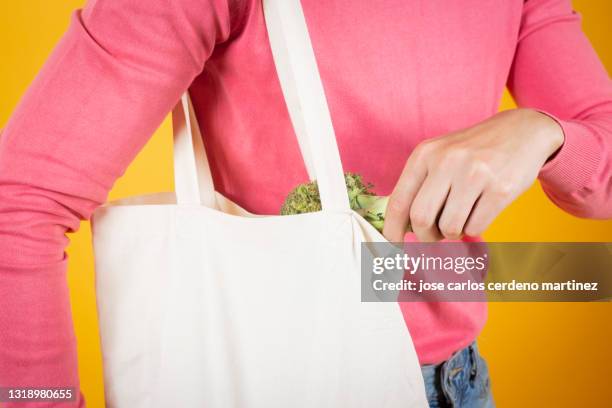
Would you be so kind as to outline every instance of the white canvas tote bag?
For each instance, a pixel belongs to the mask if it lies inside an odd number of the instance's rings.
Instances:
[[[360,298],[360,242],[385,239],[349,207],[338,148],[299,0],[264,1],[265,14],[275,62],[294,128],[311,177],[318,179],[323,211],[293,216],[255,216],[215,191],[195,116],[187,94],[173,110],[175,193],[163,193],[129,198],[105,204],[96,210],[92,219],[98,308],[107,406],[124,408],[155,407],[335,407],[427,407],[422,376],[414,348],[397,303],[361,303]]]

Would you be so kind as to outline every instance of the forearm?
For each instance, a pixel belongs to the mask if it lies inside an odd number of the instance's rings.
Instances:
[[[84,407],[84,401],[79,391],[76,344],[71,316],[67,285],[65,276],[66,262],[62,261],[51,265],[29,266],[16,266],[0,265],[0,343],[0,386],[7,387],[73,388],[77,397],[75,401],[63,405],[67,407]],[[30,405],[23,403],[1,405],[8,407],[26,407]],[[54,405],[51,403],[45,404],[37,403],[37,407]]]

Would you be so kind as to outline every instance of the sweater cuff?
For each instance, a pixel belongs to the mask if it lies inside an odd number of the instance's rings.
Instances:
[[[571,193],[581,190],[587,186],[592,179],[602,158],[602,149],[596,134],[583,124],[572,121],[561,120],[546,112],[539,111],[555,120],[561,127],[565,138],[563,144],[557,152],[540,170],[538,178],[548,187],[559,193]]]

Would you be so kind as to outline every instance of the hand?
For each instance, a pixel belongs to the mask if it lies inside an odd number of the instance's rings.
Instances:
[[[556,121],[545,114],[529,109],[516,109],[499,113],[476,126],[440,137],[426,140],[417,146],[408,159],[389,201],[383,233],[390,242],[401,242],[409,224],[420,241],[435,241],[443,239],[459,239],[462,235],[477,236],[485,230],[498,214],[533,183],[543,165],[560,147],[564,141],[563,131]]]

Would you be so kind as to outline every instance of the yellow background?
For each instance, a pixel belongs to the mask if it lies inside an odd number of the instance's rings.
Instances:
[[[564,407],[609,406],[612,400],[612,347],[612,304],[495,304],[490,305],[490,319],[479,339],[481,350],[489,362],[494,393],[498,407]],[[83,0],[26,0],[20,1],[3,1],[0,14],[0,128],[4,125],[19,99],[68,25],[71,11],[83,5]],[[534,186],[502,214],[486,233],[485,238],[491,241],[612,241],[612,222],[581,220],[564,213],[547,200],[538,185]],[[79,345],[79,362],[82,387],[90,407],[103,407],[102,370],[96,319],[93,264],[89,223],[84,221],[79,232],[71,236],[69,274],[74,318]],[[110,199],[155,191],[172,191],[171,146],[170,122],[166,120],[111,192]],[[610,72],[612,68],[612,4],[609,0],[575,0],[574,7],[584,16],[584,29]],[[509,96],[505,94],[501,109],[507,109],[515,106]]]

